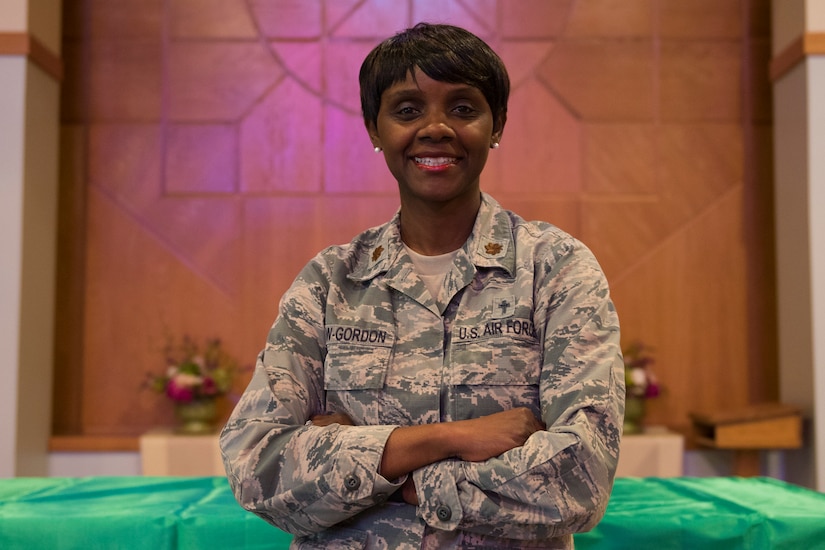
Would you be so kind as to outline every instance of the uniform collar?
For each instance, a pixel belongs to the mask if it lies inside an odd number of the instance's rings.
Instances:
[[[482,201],[474,228],[464,248],[473,264],[478,267],[493,268],[500,268],[506,271],[512,276],[515,272],[515,247],[512,220],[509,214],[489,195],[482,193]]]
[[[483,192],[482,199],[472,232],[462,249],[468,260],[476,267],[504,269],[512,276],[515,271],[515,250],[511,218],[495,199]],[[364,281],[398,268],[399,255],[405,254],[400,234],[400,208],[391,220],[386,224],[369,232],[362,241],[362,247],[357,255],[354,268],[348,277],[353,280]]]

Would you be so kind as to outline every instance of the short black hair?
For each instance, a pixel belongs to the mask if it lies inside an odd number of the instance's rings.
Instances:
[[[383,92],[394,84],[403,81],[418,68],[430,78],[444,82],[470,85],[480,90],[492,111],[494,126],[501,129],[506,116],[510,85],[508,73],[501,59],[484,41],[463,28],[444,24],[417,23],[418,24],[383,41],[368,54],[360,69],[359,78],[362,112],[366,124],[376,124]]]

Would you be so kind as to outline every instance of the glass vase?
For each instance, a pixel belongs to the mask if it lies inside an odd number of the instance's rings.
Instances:
[[[197,435],[210,434],[214,432],[217,413],[216,398],[199,398],[188,402],[182,402],[176,403],[175,410],[176,416],[179,422],[176,428],[176,433],[187,435]]]
[[[623,432],[625,435],[632,434],[637,434],[643,432],[643,424],[645,413],[645,399],[641,397],[627,396],[625,404],[625,413],[623,425]]]

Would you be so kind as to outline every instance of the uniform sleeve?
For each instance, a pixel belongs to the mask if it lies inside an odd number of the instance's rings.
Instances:
[[[543,362],[540,379],[540,405],[547,430],[534,433],[523,445],[487,461],[474,463],[456,459],[429,465],[413,473],[419,500],[418,515],[432,527],[447,530],[460,529],[493,536],[520,539],[552,538],[591,529],[603,516],[612,487],[618,456],[624,407],[624,375],[620,349],[618,320],[603,273],[591,253],[578,242],[544,262],[537,262],[535,280],[535,321],[543,337]]]
[[[238,502],[245,508],[285,531],[297,535],[305,535],[320,531],[384,500],[401,485],[389,482],[377,473],[386,440],[395,426],[343,426],[336,424],[324,427],[305,425],[311,415],[323,413],[323,307],[326,285],[319,261],[304,269],[281,301],[278,318],[270,331],[265,348],[259,355],[253,377],[221,433],[220,446],[230,485]]]

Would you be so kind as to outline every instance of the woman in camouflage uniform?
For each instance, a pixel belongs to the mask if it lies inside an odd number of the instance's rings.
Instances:
[[[324,249],[304,268],[284,296],[252,380],[220,436],[229,481],[241,505],[295,536],[293,548],[572,548],[572,533],[592,528],[604,514],[617,462],[624,394],[618,322],[603,273],[588,248],[551,224],[525,221],[480,191],[479,178],[490,150],[497,148],[506,120],[509,80],[500,58],[479,38],[456,26],[420,24],[383,42],[369,54],[360,71],[362,108],[369,137],[399,184],[400,208],[393,220],[356,236],[349,244]]]

